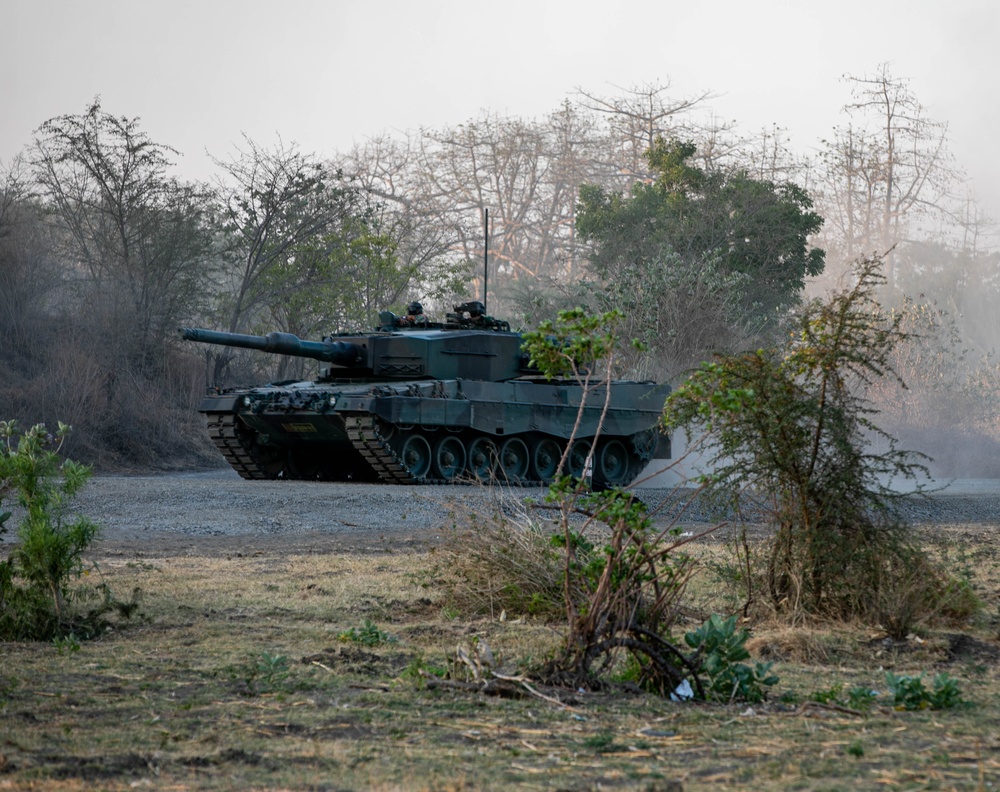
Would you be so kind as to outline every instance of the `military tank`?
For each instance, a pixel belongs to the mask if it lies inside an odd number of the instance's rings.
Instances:
[[[405,317],[384,311],[374,332],[331,335],[318,342],[279,332],[256,336],[181,327],[181,336],[187,340],[315,359],[325,364],[315,380],[278,382],[253,388],[213,389],[198,407],[206,415],[209,435],[230,465],[244,478],[375,481],[400,484],[450,483],[495,480],[521,485],[547,484],[563,471],[590,480],[596,488],[629,484],[652,458],[669,458],[669,438],[656,428],[670,386],[648,382],[614,381],[606,413],[604,390],[590,395],[580,413],[583,388],[576,380],[548,380],[530,365],[520,337],[507,323],[487,316],[480,301],[456,305],[443,323],[429,322],[414,303]],[[559,466],[570,439],[573,443],[561,472]]]

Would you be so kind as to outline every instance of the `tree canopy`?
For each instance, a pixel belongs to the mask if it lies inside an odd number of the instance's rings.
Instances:
[[[778,307],[797,303],[806,277],[820,274],[824,265],[824,251],[809,246],[808,238],[822,226],[822,218],[812,210],[812,202],[804,189],[790,182],[778,183],[749,176],[745,171],[704,170],[691,162],[697,150],[693,143],[658,138],[646,154],[655,180],[635,183],[628,195],[606,191],[599,186],[581,185],[577,227],[582,238],[592,245],[590,260],[594,271],[606,280],[654,262],[668,262],[672,252],[690,265],[717,261],[721,274],[741,276],[740,307],[766,321]]]

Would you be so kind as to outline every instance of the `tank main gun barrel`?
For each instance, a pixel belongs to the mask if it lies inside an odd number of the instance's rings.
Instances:
[[[365,350],[357,344],[341,341],[327,341],[319,342],[300,339],[292,333],[272,332],[265,336],[230,333],[197,328],[180,328],[182,339],[203,343],[258,350],[270,353],[300,357],[310,358],[348,368],[366,365]]]

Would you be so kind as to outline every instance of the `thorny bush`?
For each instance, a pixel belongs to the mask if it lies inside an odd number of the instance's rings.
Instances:
[[[887,611],[895,611],[892,633],[905,635],[913,625],[941,609],[941,598],[949,589],[947,576],[913,543],[896,506],[901,496],[886,483],[901,479],[918,482],[925,471],[919,456],[898,449],[895,441],[873,421],[877,412],[867,396],[869,388],[883,378],[900,379],[893,366],[893,350],[907,335],[900,327],[900,316],[884,312],[876,297],[883,280],[880,258],[857,261],[854,286],[823,301],[817,299],[800,308],[784,345],[735,355],[721,355],[704,364],[668,397],[663,423],[669,429],[684,428],[708,454],[710,471],[701,478],[711,491],[728,494],[738,509],[748,493],[765,507],[765,519],[774,525],[773,537],[747,581],[747,609],[755,603],[794,620],[806,615],[879,623]],[[920,592],[907,587],[908,607],[894,609],[890,601],[907,570],[919,567],[925,571]],[[876,451],[873,439],[885,450]]]

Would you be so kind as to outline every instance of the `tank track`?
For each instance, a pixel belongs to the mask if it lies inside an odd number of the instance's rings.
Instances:
[[[416,478],[402,465],[395,453],[380,433],[376,419],[370,413],[349,413],[345,416],[345,428],[349,438],[356,449],[372,467],[384,482],[400,484],[413,484],[436,483],[424,478]]]
[[[378,420],[369,413],[345,413],[344,418],[346,432],[350,441],[383,482],[395,484],[428,485],[465,484],[478,483],[472,478],[445,479],[413,476],[402,463],[396,453],[380,430]],[[209,436],[232,468],[244,479],[255,480],[275,479],[276,475],[261,465],[258,452],[249,433],[243,430],[237,416],[231,413],[207,413],[207,422]],[[508,485],[526,487],[545,487],[545,482],[527,479],[503,480]]]
[[[227,461],[242,478],[256,480],[273,478],[255,462],[252,446],[247,444],[244,439],[245,433],[241,432],[236,415],[227,413],[207,413],[207,423],[209,436]]]

